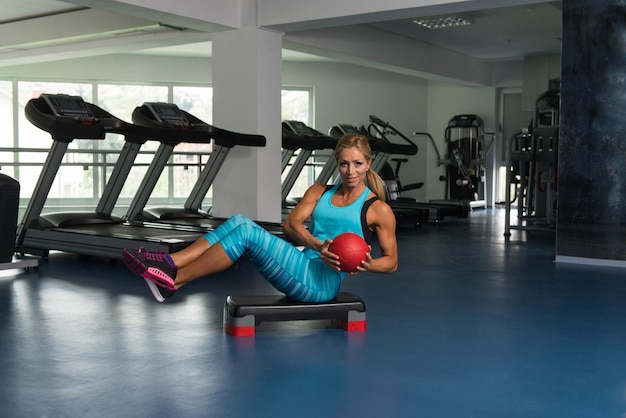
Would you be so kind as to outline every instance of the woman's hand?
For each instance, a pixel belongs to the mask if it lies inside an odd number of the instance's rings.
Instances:
[[[320,256],[322,261],[332,269],[336,271],[340,271],[340,267],[339,256],[329,251],[329,246],[334,242],[330,239],[326,239],[322,244],[320,252]]]
[[[368,271],[372,262],[371,251],[371,246],[368,246],[369,250],[366,254],[366,260],[362,261],[360,266],[357,266],[357,271],[350,273],[353,274],[357,274],[359,273]]]

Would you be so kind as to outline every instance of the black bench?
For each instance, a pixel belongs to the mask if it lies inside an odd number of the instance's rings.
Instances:
[[[281,295],[263,296],[228,296],[225,302],[223,320],[225,333],[234,336],[255,336],[255,326],[262,322],[331,319],[334,326],[342,328],[350,332],[355,331],[364,331],[366,327],[366,318],[365,305],[362,299],[355,295],[347,292],[339,292],[335,299],[327,302],[317,303],[298,302]]]

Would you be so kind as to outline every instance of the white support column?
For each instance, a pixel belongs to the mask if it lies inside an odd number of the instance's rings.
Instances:
[[[278,33],[251,27],[215,33],[213,37],[212,57],[213,107],[213,122],[217,127],[245,133],[256,133],[264,135],[268,140],[265,148],[237,147],[232,149],[213,186],[213,214],[221,218],[240,213],[258,221],[281,222],[280,188],[281,172],[281,93],[282,75],[281,60],[282,36]]]

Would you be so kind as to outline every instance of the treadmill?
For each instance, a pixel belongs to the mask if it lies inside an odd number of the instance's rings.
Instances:
[[[60,94],[43,94],[25,104],[26,118],[37,127],[50,133],[53,142],[21,222],[17,228],[16,249],[17,253],[47,256],[52,249],[77,254],[120,259],[123,249],[143,246],[149,251],[175,252],[187,247],[204,233],[199,230],[182,230],[169,227],[146,227],[141,223],[131,222],[111,214],[141,146],[147,141],[157,138],[173,143],[182,141],[197,142],[207,142],[207,134],[201,134],[192,128],[176,135],[157,129],[140,126],[123,121],[97,106],[86,102],[80,97]],[[125,143],[94,212],[63,212],[42,214],[43,207],[69,145],[75,139],[103,140],[108,132],[124,135]]]
[[[285,151],[285,145],[290,152],[294,148],[299,150],[296,158],[289,171],[285,177],[281,185],[281,200],[283,208],[288,211],[294,207],[299,199],[288,199],[288,195],[305,166],[314,151],[327,150],[334,150],[337,140],[310,127],[300,121],[288,120],[282,122],[283,134],[283,171],[289,161],[285,162],[285,157],[289,153]],[[331,155],[324,166],[322,170],[315,180],[315,183],[326,184],[332,175],[336,166]]]
[[[266,139],[263,135],[233,132],[210,125],[185,111],[180,110],[175,104],[156,102],[147,102],[133,110],[132,121],[137,126],[158,130],[164,138],[156,137],[161,141],[171,136],[184,136],[190,129],[207,138],[213,138],[214,144],[211,154],[183,207],[146,207],[149,198],[168,159],[160,159],[160,163],[149,168],[140,190],[131,204],[124,218],[130,222],[142,222],[147,226],[169,225],[178,229],[185,228],[206,232],[219,226],[225,219],[212,216],[209,210],[202,210],[202,203],[232,148],[239,146],[265,147]],[[255,221],[261,226],[273,234],[284,237],[281,223]]]
[[[313,146],[315,150],[314,141],[309,141],[308,138],[294,132],[283,125],[282,128],[282,141],[281,146],[282,150],[281,161],[281,173],[285,173],[285,171],[290,164],[292,158],[297,151],[308,146]]]

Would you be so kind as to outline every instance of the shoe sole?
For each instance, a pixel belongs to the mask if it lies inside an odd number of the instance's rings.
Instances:
[[[158,286],[151,280],[146,278],[143,279],[146,283],[150,291],[154,298],[157,302],[162,303],[166,300],[165,299],[159,290]]]
[[[147,280],[149,280],[156,285],[169,290],[175,290],[174,283],[170,277],[160,270],[147,266],[130,252],[126,250],[123,250],[123,259],[124,263],[129,270]],[[154,293],[151,288],[152,293]]]

